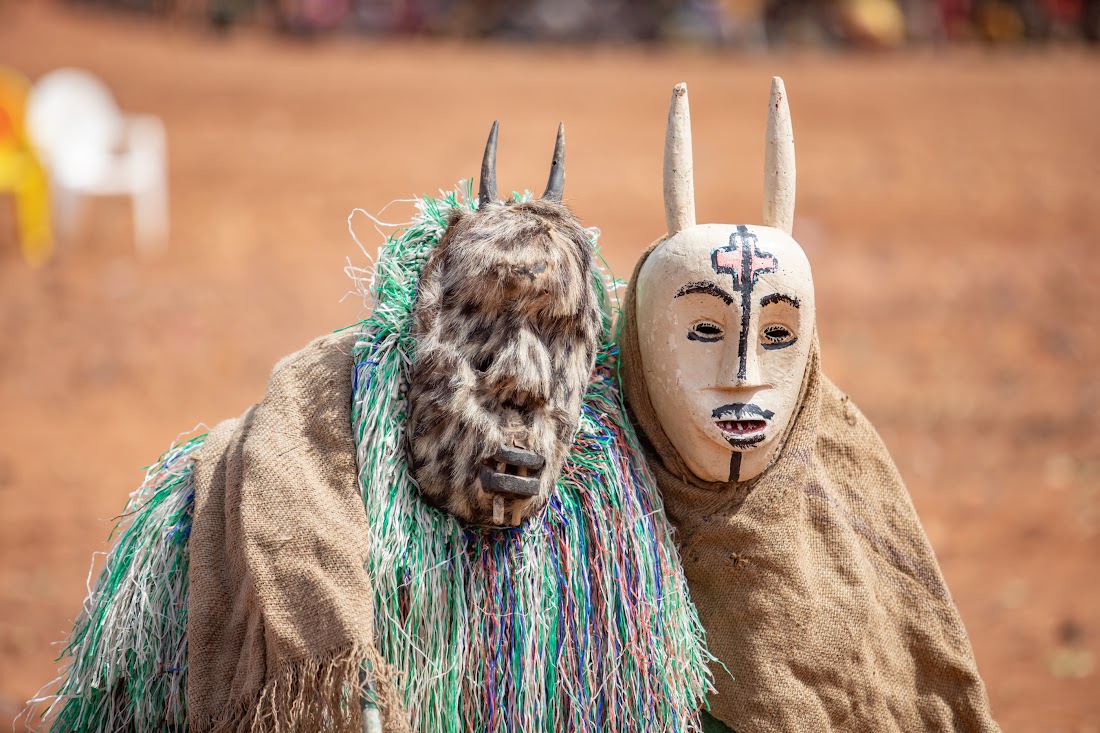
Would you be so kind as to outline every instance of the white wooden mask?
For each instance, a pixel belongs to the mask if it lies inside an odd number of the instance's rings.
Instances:
[[[686,84],[675,86],[670,107],[665,153],[665,204],[669,235],[647,258],[635,282],[640,353],[650,399],[662,428],[690,470],[702,480],[713,482],[744,481],[761,474],[772,462],[795,412],[815,333],[814,291],[809,261],[792,235],[795,185],[794,151],[789,109],[781,78],[772,82],[766,141],[764,225],[695,224],[690,123]]]

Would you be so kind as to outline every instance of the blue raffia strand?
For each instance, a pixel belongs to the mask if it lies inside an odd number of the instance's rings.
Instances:
[[[703,630],[693,607],[656,486],[630,427],[613,376],[615,350],[608,279],[603,273],[593,278],[604,312],[601,346],[569,457],[548,505],[521,528],[486,530],[470,528],[423,502],[409,473],[405,449],[408,373],[414,345],[410,330],[420,270],[445,229],[452,208],[475,208],[469,181],[451,193],[418,199],[415,219],[384,242],[366,290],[373,302],[373,314],[363,322],[354,352],[356,371],[352,417],[358,452],[359,478],[372,542],[368,567],[374,583],[377,645],[394,669],[415,730],[436,733],[545,733],[569,731],[699,731],[698,713],[710,684]]]
[[[134,492],[114,532],[120,533],[84,606],[60,658],[66,660],[54,694],[31,703],[50,703],[42,717],[52,732],[112,733],[119,731],[186,731],[187,725],[186,703],[186,642],[189,548],[193,503],[192,453],[206,440],[204,434],[170,448],[147,472],[142,486]]]

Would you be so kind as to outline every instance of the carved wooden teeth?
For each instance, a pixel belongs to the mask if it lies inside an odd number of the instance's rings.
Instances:
[[[741,433],[758,431],[764,429],[763,421],[757,420],[750,420],[748,421],[719,421],[718,424],[721,429],[727,432],[736,432]]]

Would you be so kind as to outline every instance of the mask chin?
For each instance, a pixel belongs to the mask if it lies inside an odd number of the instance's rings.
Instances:
[[[774,462],[776,442],[769,437],[764,441],[750,449],[734,451],[734,456],[731,460],[730,475],[729,481],[746,481],[754,478],[765,471]]]
[[[776,436],[782,433],[783,426],[769,424],[765,432],[760,435],[760,439],[750,444],[733,444],[711,424],[699,440],[682,440],[669,435],[675,449],[690,471],[704,482],[721,484],[749,480],[765,470],[773,460],[777,443]]]

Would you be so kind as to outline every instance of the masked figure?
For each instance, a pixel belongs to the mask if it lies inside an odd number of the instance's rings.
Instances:
[[[65,650],[69,660],[45,719],[51,731],[318,733],[485,731],[489,733],[607,732],[691,729],[709,686],[708,657],[657,490],[625,415],[613,376],[614,342],[606,284],[594,265],[594,241],[562,202],[565,139],[560,129],[547,188],[541,199],[500,201],[495,187],[496,125],[484,155],[479,202],[469,190],[418,200],[418,216],[382,246],[368,287],[374,310],[358,327],[319,339],[276,366],[263,400],[244,414],[165,454],[129,504],[126,522]]]
[[[716,694],[710,695],[711,725],[744,733],[846,731],[996,731],[967,636],[899,473],[874,429],[850,400],[821,373],[811,270],[806,256],[792,236],[795,185],[794,151],[788,104],[781,80],[773,80],[766,141],[764,225],[695,224],[690,127],[686,86],[674,88],[666,136],[664,189],[668,232],[638,262],[627,298],[621,343],[623,388],[672,520],[680,534],[685,572],[713,654]]]

